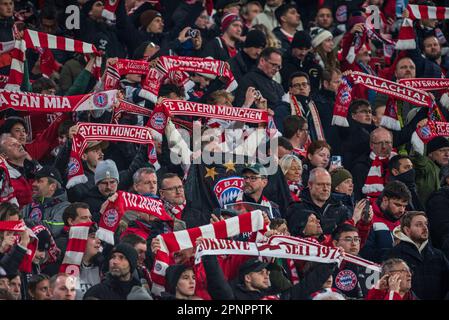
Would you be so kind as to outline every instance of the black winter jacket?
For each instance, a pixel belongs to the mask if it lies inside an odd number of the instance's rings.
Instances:
[[[230,67],[236,81],[240,82],[244,76],[245,75],[250,71],[255,69],[257,66],[257,60],[252,59],[242,50],[234,57],[229,60]]]
[[[426,205],[426,213],[428,218],[429,224],[429,231],[432,240],[432,244],[437,248],[441,249],[449,260],[449,216],[447,213],[449,206],[449,186],[444,186],[431,194],[428,199]]]
[[[84,295],[83,299],[85,300],[90,297],[94,297],[103,300],[126,300],[129,293],[130,293],[133,286],[141,286],[141,285],[138,279],[133,276],[130,281],[126,282],[122,282],[114,278],[108,274],[102,282],[90,288]]]
[[[282,85],[286,93],[289,90],[288,83],[290,76],[294,73],[300,71],[304,72],[309,75],[311,85],[312,93],[313,93],[319,89],[321,84],[320,81],[321,81],[322,67],[314,61],[314,57],[312,53],[310,53],[305,57],[304,62],[292,56],[290,49],[283,56],[283,65],[280,71],[281,76],[282,80]]]

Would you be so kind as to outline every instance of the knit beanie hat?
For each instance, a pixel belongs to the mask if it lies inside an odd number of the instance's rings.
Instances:
[[[130,266],[130,273],[134,272],[137,266],[138,255],[137,252],[130,244],[122,242],[123,243],[119,243],[116,247],[114,247],[111,253],[111,257],[113,253],[120,253],[124,255],[128,261]]]
[[[176,292],[176,287],[180,277],[181,277],[182,273],[188,269],[191,269],[191,267],[187,265],[181,264],[170,265],[166,270],[166,288],[167,292],[174,295]]]
[[[231,13],[227,13],[229,14],[224,15],[221,21],[221,31],[224,32],[225,32],[230,25],[234,22],[237,21],[241,21],[239,15]]]
[[[312,40],[308,32],[304,31],[297,31],[294,36],[291,44],[291,48],[311,48],[312,46]]]
[[[434,151],[438,150],[439,149],[449,147],[449,141],[444,137],[439,136],[431,140],[427,145],[427,152],[426,154],[428,155]]]
[[[289,224],[289,230],[291,231],[291,235],[295,237],[299,236],[303,237],[303,233],[304,229],[307,224],[309,216],[312,214],[318,215],[314,211],[310,210],[304,209],[298,203],[294,203],[288,208],[287,212],[287,216],[293,217],[295,218],[290,219]]]
[[[247,33],[246,38],[244,44],[244,48],[250,48],[248,47],[259,48],[265,48],[267,42],[265,34],[262,31],[258,30],[252,30]]]
[[[105,179],[116,179],[118,183],[119,181],[119,175],[118,170],[114,161],[109,159],[104,161],[100,161],[97,165],[94,176],[95,184],[96,185],[100,182]]]
[[[347,179],[352,179],[353,177],[351,173],[347,170],[343,168],[339,168],[339,169],[334,170],[330,173],[332,182],[331,188],[332,192],[334,192],[336,187],[341,184],[341,183]]]
[[[148,10],[144,12],[143,12],[140,17],[140,25],[143,27],[141,28],[146,28],[154,19],[158,17],[162,17],[161,13],[155,10]]]
[[[316,28],[311,28],[310,34],[312,39],[312,44],[313,48],[316,48],[317,47],[328,38],[333,38],[333,37],[332,33],[327,30],[323,29],[324,28],[314,27]]]

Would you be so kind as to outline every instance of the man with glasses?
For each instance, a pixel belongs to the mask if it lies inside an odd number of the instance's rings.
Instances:
[[[407,205],[411,198],[410,192],[405,184],[399,181],[390,181],[385,187],[383,191],[376,201],[372,202],[372,207],[374,212],[373,221],[372,219],[373,224],[371,228],[366,242],[361,251],[361,256],[369,260],[376,262],[381,262],[387,257],[394,245],[393,232],[394,228],[400,225],[400,219],[405,212]]]
[[[179,176],[173,173],[166,173],[161,179],[160,187],[159,192],[161,200],[163,201],[166,212],[175,220],[174,231],[186,229],[186,220],[190,221],[189,222],[189,227],[191,226],[190,224],[194,218],[189,215],[189,208],[187,208],[187,202],[185,197],[184,186],[182,181]]]
[[[243,168],[241,172],[242,177],[244,181],[243,192],[238,195],[236,202],[248,202],[262,205],[269,208],[271,214],[268,215],[270,219],[281,218],[281,215],[279,210],[279,206],[275,203],[267,199],[263,194],[263,189],[267,186],[268,182],[268,177],[267,172],[264,166],[258,163],[255,163],[250,165]]]
[[[424,211],[408,211],[401,218],[401,225],[394,230],[394,235],[401,241],[391,251],[389,257],[402,259],[409,265],[413,274],[412,283],[412,289],[420,299],[428,300],[440,300],[444,299],[449,289],[449,263],[442,251],[433,247],[429,240],[428,220]]]
[[[261,52],[257,68],[247,73],[242,79],[236,91],[235,98],[235,106],[242,106],[244,103],[247,90],[248,87],[253,87],[260,91],[262,96],[267,100],[268,108],[274,108],[281,100],[284,93],[282,86],[273,79],[276,74],[282,67],[282,53],[276,48],[268,47]]]

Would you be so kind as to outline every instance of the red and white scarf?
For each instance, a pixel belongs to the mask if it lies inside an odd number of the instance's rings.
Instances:
[[[355,71],[352,71],[347,77],[347,83],[344,79],[339,88],[334,107],[334,112],[332,124],[348,127],[349,125],[346,118],[349,110],[349,106],[352,99],[352,84],[360,84],[368,88],[386,95],[390,97],[408,102],[416,106],[427,107],[431,108],[433,106],[434,102],[432,98],[427,92],[390,81],[386,79],[370,75]]]
[[[188,81],[189,76],[186,72],[196,72],[205,73],[227,78],[227,91],[233,91],[237,87],[237,83],[228,64],[224,61],[206,58],[179,56],[163,56],[159,57],[155,68],[150,69],[144,81],[143,88],[140,95],[155,103],[157,100],[159,88],[165,78],[168,77],[170,72],[176,72],[176,76],[172,76],[172,80],[180,84],[184,84]]]
[[[165,290],[165,278],[166,270],[170,263],[170,254],[186,249],[193,248],[198,237],[223,239],[235,236],[247,232],[255,232],[265,228],[262,212],[258,209],[232,218],[203,226],[166,234],[157,235],[161,245],[161,249],[156,252],[155,261],[151,274],[153,281],[152,293],[159,297]]]
[[[17,111],[49,113],[62,112],[75,112],[80,111],[103,110],[111,109],[117,100],[117,90],[112,90],[86,94],[82,95],[66,96],[46,95],[44,94],[16,92],[0,89],[0,111],[2,111],[10,108]]]
[[[108,20],[113,21],[117,20],[116,19],[116,17],[115,13],[120,2],[120,0],[105,0],[104,2],[103,0],[104,6],[104,8],[102,12],[102,17],[103,17]]]
[[[15,41],[15,46],[11,53],[12,57],[11,67],[9,77],[9,81],[6,87],[8,90],[15,91],[19,91],[23,78],[25,57],[26,49],[33,48],[52,49],[89,54],[95,54],[97,58],[96,59],[93,73],[95,77],[99,78],[101,65],[101,57],[99,52],[94,45],[84,42],[60,36],[57,36],[45,33],[27,29],[25,29],[23,33],[23,39]]]
[[[124,213],[130,210],[145,213],[166,222],[173,223],[173,219],[168,215],[161,200],[121,191],[117,191],[118,195],[116,201],[109,201],[107,206],[101,217],[98,230],[96,236],[100,239],[114,246],[114,234]]]
[[[313,128],[318,140],[325,140],[324,132],[320,118],[319,113],[313,101],[311,100],[308,105],[314,128]],[[293,94],[289,94],[291,109],[291,114],[294,115],[303,116],[301,117],[308,118],[304,115],[304,111],[301,105]]]
[[[62,263],[60,267],[59,272],[66,273],[75,277],[79,277],[80,273],[80,266],[86,249],[87,241],[89,235],[89,231],[90,227],[95,223],[93,222],[87,222],[74,225],[70,227],[68,240],[65,255]]]
[[[440,136],[443,137],[449,137],[449,123],[447,122],[435,121],[429,120],[427,124],[424,126],[416,129],[412,136],[411,141],[413,146],[415,150],[421,154],[424,154],[424,144],[426,144],[435,138]]]
[[[389,159],[390,159],[397,154],[391,151],[390,157],[380,157],[376,155],[372,150],[370,154],[370,158],[372,161],[371,166],[367,175],[364,186],[362,188],[362,193],[372,198],[377,198],[383,190],[385,184],[387,180],[388,170],[387,171]]]
[[[22,232],[26,230],[26,226],[23,220],[11,221],[13,220],[9,221],[0,221],[0,231],[7,231]]]
[[[150,110],[135,104],[126,101],[121,99],[119,99],[119,105],[114,108],[114,112],[112,118],[112,122],[114,123],[118,123],[119,118],[121,117],[122,113],[130,113],[139,115],[143,115],[149,117],[154,113]]]
[[[175,205],[171,204],[167,201],[165,201],[164,204],[165,209],[169,212],[177,219],[181,219],[182,213],[186,206],[186,201],[184,201],[184,203],[180,205]]]
[[[59,62],[56,61],[52,51],[50,49],[46,48],[38,48],[37,50],[40,54],[39,58],[39,62],[40,70],[43,76],[48,78],[55,72],[59,72],[59,71],[62,66]]]
[[[68,168],[68,178],[67,187],[68,189],[78,184],[87,182],[87,178],[84,174],[81,157],[89,141],[96,141],[100,140],[113,141],[128,142],[148,145],[148,156],[151,163],[153,164],[157,163],[157,156],[155,153],[155,148],[151,133],[150,128],[137,126],[110,124],[90,123],[79,123],[78,133],[73,136],[72,146]]]
[[[14,193],[14,189],[11,183],[11,179],[9,173],[8,166],[7,168],[7,163],[0,156],[0,203],[7,202],[13,203],[18,205],[18,203]]]
[[[397,82],[408,87],[410,87],[425,91],[447,90],[449,86],[449,79],[439,78],[409,78],[405,79],[401,79]]]

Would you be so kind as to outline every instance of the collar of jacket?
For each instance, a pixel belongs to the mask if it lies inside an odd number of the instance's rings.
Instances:
[[[406,242],[412,244],[418,251],[421,254],[423,250],[424,250],[428,243],[428,240],[424,241],[421,245],[419,245],[402,232],[400,226],[397,226],[393,231],[393,235],[400,240],[404,242]]]
[[[408,171],[403,173],[396,176],[391,175],[391,180],[401,181],[402,182],[410,189],[416,189],[416,183],[415,181],[416,173],[415,169],[412,168],[412,169]]]
[[[310,190],[307,186],[306,188],[304,188],[300,195],[301,202],[304,202],[313,205],[316,209],[320,214],[324,211],[329,207],[332,206],[340,204],[335,202],[334,202],[331,197],[326,201],[322,207],[320,207],[314,203],[311,197]]]
[[[258,74],[259,74],[265,78],[269,80],[274,81],[274,80],[265,74],[261,69],[257,67],[258,68],[255,68],[254,72]]]

